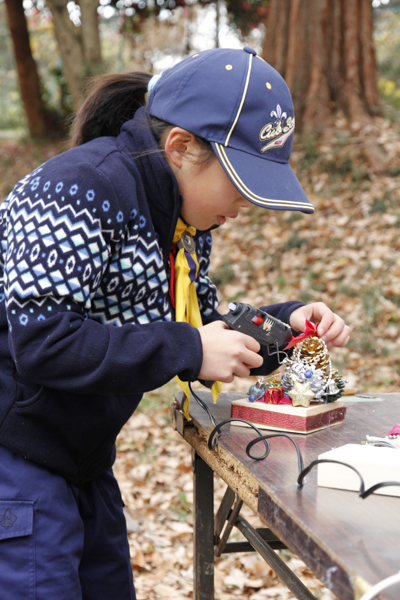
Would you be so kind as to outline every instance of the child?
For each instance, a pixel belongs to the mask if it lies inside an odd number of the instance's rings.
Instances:
[[[102,77],[77,114],[72,149],[52,159],[21,180],[2,205],[2,250],[5,292],[1,294],[0,513],[1,600],[36,599],[44,600],[132,600],[135,596],[120,492],[112,474],[116,436],[137,406],[144,392],[157,388],[177,376],[182,387],[197,379],[225,382],[257,372],[268,374],[277,367],[276,358],[265,356],[254,338],[226,329],[218,314],[216,289],[208,277],[211,243],[210,230],[237,216],[240,208],[251,203],[270,209],[314,212],[289,164],[294,122],[292,101],[284,80],[250,48],[239,50],[212,49],[190,57],[164,73],[157,81],[145,72]],[[349,339],[349,328],[322,303],[287,302],[266,307],[266,311],[291,325],[297,333],[305,329],[305,318],[320,323],[318,332],[329,345],[344,346]],[[150,81],[149,101],[145,107],[145,95]]]

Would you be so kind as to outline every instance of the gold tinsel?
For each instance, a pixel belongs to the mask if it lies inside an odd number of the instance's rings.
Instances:
[[[325,344],[317,337],[307,338],[296,346],[293,357],[302,361],[309,365],[313,364],[316,368],[321,369],[325,377],[328,379],[330,370],[330,359],[328,351]]]

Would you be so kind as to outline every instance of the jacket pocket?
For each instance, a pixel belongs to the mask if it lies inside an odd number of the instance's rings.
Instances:
[[[5,600],[23,600],[35,600],[35,546],[33,532],[33,502],[0,500],[0,562],[1,566],[0,579],[1,598]]]

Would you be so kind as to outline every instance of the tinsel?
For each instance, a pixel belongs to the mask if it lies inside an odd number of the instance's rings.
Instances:
[[[257,383],[252,385],[248,393],[250,402],[261,399],[266,389],[271,388],[282,387],[286,396],[291,397],[291,389],[293,397],[293,405],[309,406],[310,401],[328,403],[336,401],[343,395],[346,382],[342,379],[337,370],[333,370],[330,356],[326,344],[317,337],[309,337],[297,344],[291,358],[286,358],[283,362],[284,373],[268,378],[260,378]]]

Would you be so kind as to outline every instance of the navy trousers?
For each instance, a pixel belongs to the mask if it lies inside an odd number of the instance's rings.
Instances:
[[[129,554],[126,526],[122,508],[123,504],[118,485],[111,471],[82,486],[71,485],[60,475],[30,462],[0,446],[0,600],[136,600]]]

